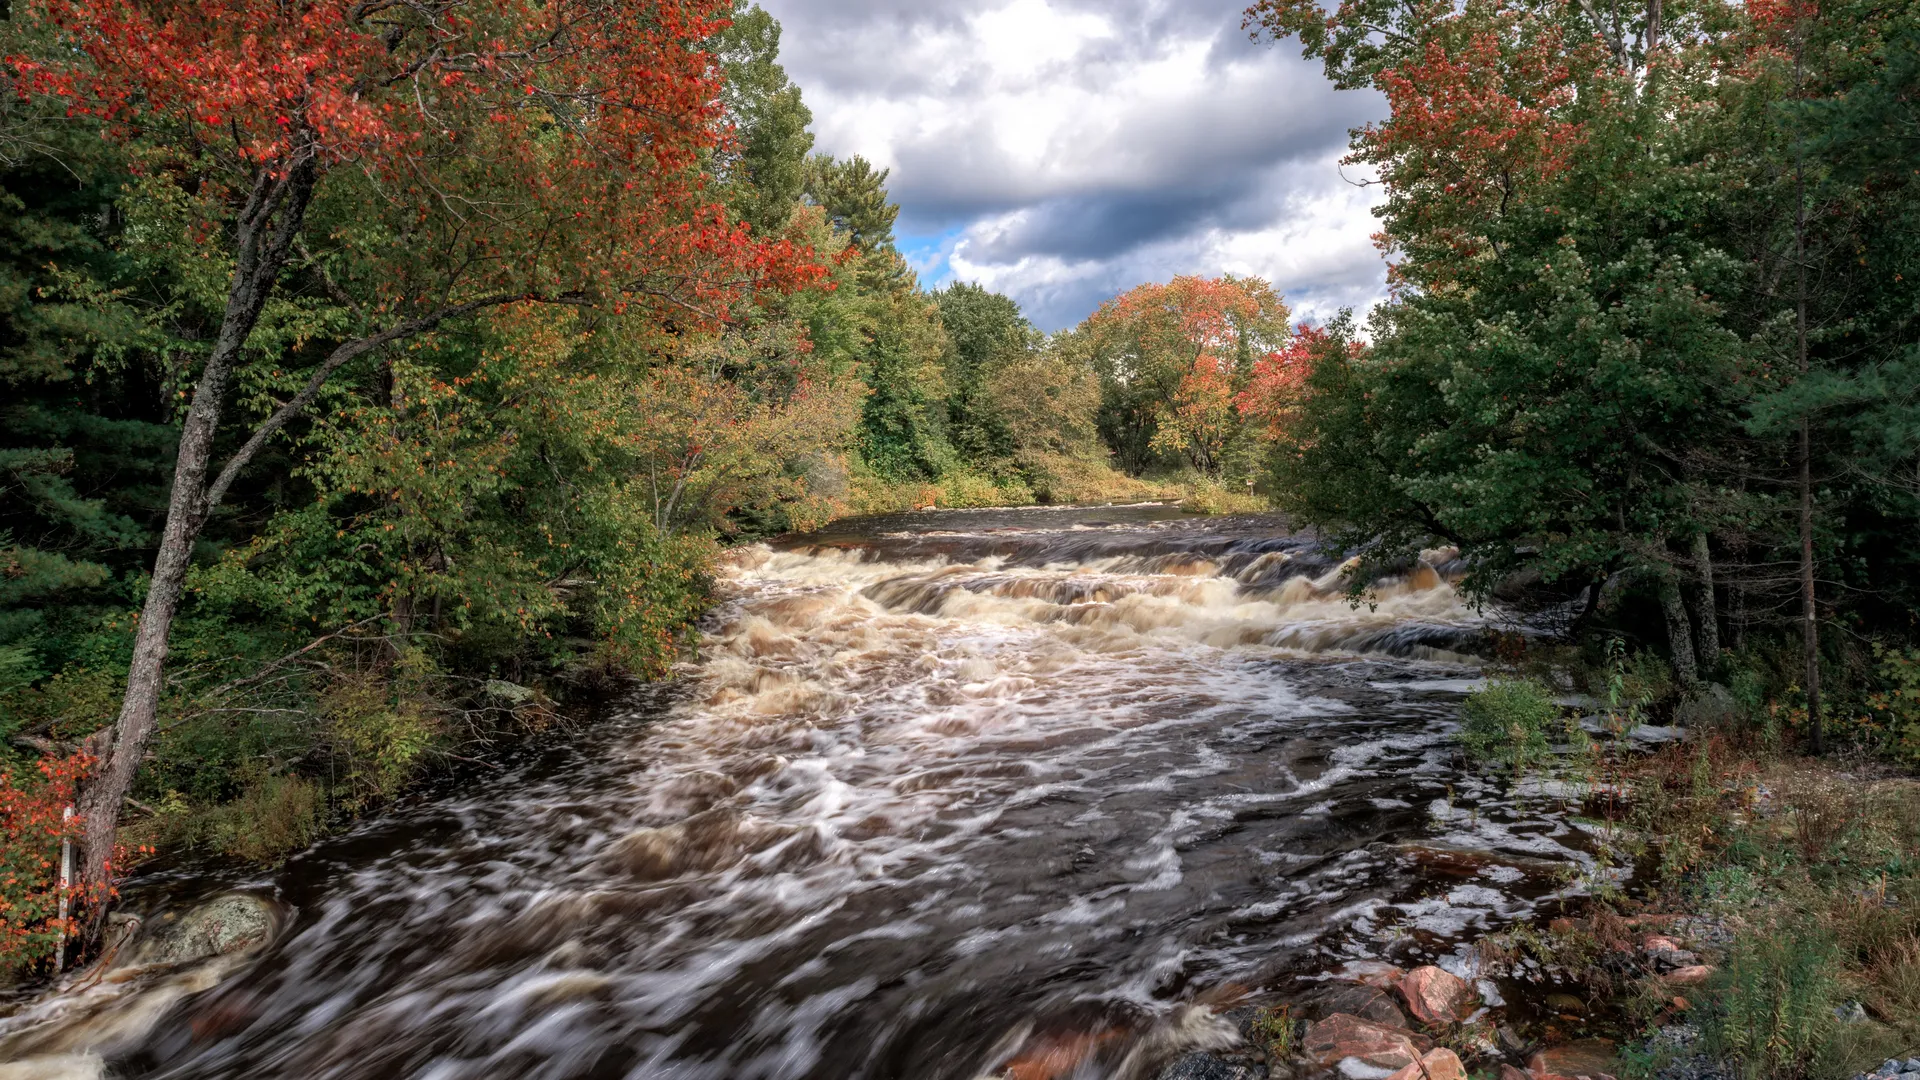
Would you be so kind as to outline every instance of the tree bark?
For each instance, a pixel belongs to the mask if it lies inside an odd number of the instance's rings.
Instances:
[[[1798,475],[1801,591],[1806,697],[1810,751],[1817,756],[1824,751],[1824,734],[1820,688],[1819,647],[1814,556],[1810,417],[1803,413],[1798,429]],[[1796,304],[1796,342],[1799,373],[1804,379],[1810,372],[1806,251],[1808,222],[1804,162],[1797,153],[1795,165],[1796,206],[1795,225]],[[1801,55],[1795,52],[1796,84],[1800,74]]]
[[[1684,688],[1692,688],[1698,684],[1699,676],[1693,645],[1693,633],[1676,576],[1670,568],[1662,567],[1655,572],[1659,574],[1658,596],[1667,627],[1675,674]]]
[[[181,433],[167,515],[136,634],[123,702],[101,761],[80,800],[84,826],[81,884],[94,896],[104,898],[120,808],[131,787],[154,726],[163,688],[169,633],[180,600],[194,545],[211,509],[205,484],[230,378],[300,228],[317,179],[317,162],[310,156],[293,165],[283,177],[261,170],[236,222],[234,273],[220,327],[190,402]],[[103,912],[100,904],[95,904],[94,918]]]
[[[1816,755],[1824,753],[1824,738],[1820,681],[1819,644],[1813,533],[1813,509],[1811,471],[1810,422],[1803,417],[1799,432],[1799,510],[1801,599],[1803,618],[1803,649],[1806,700],[1809,729],[1809,750]]]
[[[1692,538],[1692,556],[1697,579],[1698,600],[1695,624],[1698,646],[1698,660],[1703,670],[1712,670],[1719,662],[1721,649],[1718,622],[1718,598],[1715,583],[1709,538],[1702,530]]]

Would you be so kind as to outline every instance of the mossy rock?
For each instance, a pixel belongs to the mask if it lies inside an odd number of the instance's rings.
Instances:
[[[274,938],[283,920],[283,912],[277,904],[264,898],[242,893],[226,893],[180,912],[166,912],[147,925],[131,962],[139,965],[182,963],[255,949]]]

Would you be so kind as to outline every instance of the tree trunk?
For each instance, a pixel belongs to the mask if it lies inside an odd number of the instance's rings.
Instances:
[[[1813,532],[1813,511],[1811,470],[1810,423],[1803,417],[1799,433],[1799,487],[1800,577],[1803,620],[1803,650],[1810,751],[1817,756],[1824,751],[1819,655],[1819,629],[1817,619]]]
[[[1703,670],[1710,671],[1718,665],[1721,651],[1718,622],[1718,600],[1708,535],[1703,531],[1695,534],[1692,541],[1692,555],[1697,578],[1698,600],[1695,622],[1698,646],[1698,660]]]
[[[1805,683],[1810,751],[1817,756],[1825,750],[1820,691],[1819,648],[1815,581],[1810,417],[1803,413],[1798,431],[1800,567]],[[1806,263],[1807,207],[1804,165],[1797,153],[1795,167],[1797,205],[1795,223],[1796,301],[1796,340],[1798,364],[1801,379],[1809,374],[1807,267]],[[1796,51],[1795,66],[1796,84],[1800,74],[1801,55]]]
[[[107,747],[79,802],[84,824],[81,884],[95,899],[93,919],[102,914],[120,808],[132,786],[157,719],[170,633],[197,538],[211,509],[206,483],[229,380],[301,225],[317,178],[317,164],[308,158],[281,177],[260,173],[236,222],[235,269],[222,322],[188,408],[180,438],[168,511],[135,639],[124,698]]]
[[[1666,620],[1675,673],[1683,688],[1692,688],[1699,683],[1699,675],[1693,647],[1693,634],[1675,574],[1670,568],[1662,567],[1656,572],[1660,575],[1658,590],[1660,604]]]

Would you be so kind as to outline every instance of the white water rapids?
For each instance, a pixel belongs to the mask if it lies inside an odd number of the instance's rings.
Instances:
[[[1147,1076],[1170,1055],[1221,1034],[1191,1002],[1283,987],[1350,958],[1435,959],[1460,968],[1473,936],[1529,915],[1554,887],[1524,867],[1590,863],[1582,836],[1553,805],[1518,800],[1455,764],[1452,717],[1477,674],[1464,652],[1489,625],[1448,583],[1458,569],[1440,552],[1375,585],[1369,606],[1347,602],[1341,566],[1265,519],[1194,521],[1165,508],[937,513],[855,525],[834,536],[735,552],[698,662],[582,736],[421,805],[374,820],[258,877],[176,874],[139,884],[129,902],[155,908],[231,886],[278,897],[294,913],[279,940],[217,986],[168,999],[140,1024],[79,1023],[45,1006],[0,1025],[12,1055],[67,1053],[111,1076],[393,1078],[971,1078],[996,1075]],[[1438,847],[1492,852],[1460,873],[1437,873],[1409,852]]]

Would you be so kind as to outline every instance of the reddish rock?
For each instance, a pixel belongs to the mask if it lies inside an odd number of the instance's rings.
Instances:
[[[1574,919],[1564,917],[1552,919],[1548,927],[1551,933],[1564,935],[1571,934],[1580,928]]]
[[[1372,1069],[1398,1071],[1416,1063],[1431,1046],[1431,1041],[1410,1033],[1370,1022],[1350,1014],[1336,1013],[1310,1026],[1300,1046],[1304,1054],[1323,1068],[1334,1068],[1344,1060],[1351,1058]]]
[[[1610,1080],[1617,1068],[1615,1046],[1605,1039],[1586,1039],[1548,1048],[1536,1053],[1529,1062],[1529,1071],[1539,1080],[1549,1077],[1572,1078],[1587,1077],[1591,1080]]]
[[[1670,985],[1687,986],[1704,984],[1714,973],[1714,968],[1708,965],[1700,965],[1696,964],[1674,970],[1661,977]]]
[[[1347,1013],[1386,1027],[1405,1029],[1409,1026],[1407,1018],[1394,999],[1387,992],[1369,985],[1348,984],[1335,986],[1315,1002],[1316,1016],[1327,1016],[1337,1013]]]
[[[1498,1080],[1533,1080],[1532,1075],[1527,1071],[1508,1064],[1502,1064],[1498,1076]]]
[[[1441,1048],[1427,1053],[1419,1060],[1394,1073],[1388,1080],[1467,1080],[1467,1072],[1459,1057],[1451,1049]]]
[[[1670,938],[1659,935],[1648,935],[1642,942],[1643,949],[1648,952],[1677,952],[1682,951],[1680,945]]]
[[[1412,1016],[1423,1023],[1452,1023],[1463,1019],[1471,1010],[1474,993],[1464,981],[1440,968],[1429,965],[1410,971],[1400,982],[1398,988]]]

